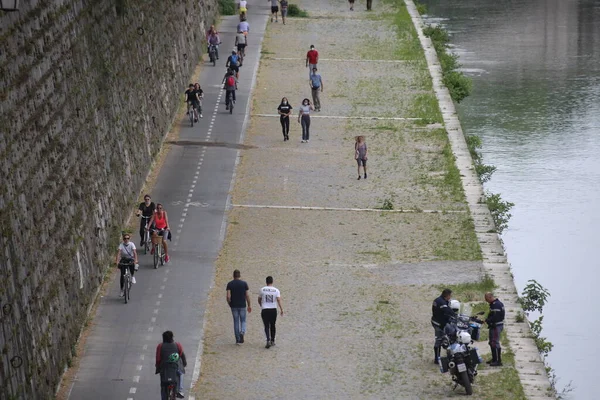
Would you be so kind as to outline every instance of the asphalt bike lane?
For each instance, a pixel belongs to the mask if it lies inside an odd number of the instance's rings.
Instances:
[[[140,268],[135,275],[137,282],[132,288],[130,303],[124,304],[119,294],[118,277],[110,286],[106,295],[101,300],[69,395],[70,399],[110,400],[160,399],[159,377],[154,374],[155,347],[162,340],[161,333],[166,330],[173,330],[176,340],[182,343],[188,363],[184,377],[184,387],[187,398],[191,387],[198,378],[202,345],[205,306],[214,277],[215,262],[224,237],[227,202],[249,109],[249,99],[259,63],[260,49],[269,11],[268,7],[254,6],[248,13],[250,43],[240,73],[236,104],[232,116],[225,108],[225,94],[221,82],[226,71],[225,63],[234,46],[236,29],[239,20],[237,16],[224,17],[219,28],[222,42],[216,67],[206,61],[200,76],[200,83],[204,92],[203,117],[192,129],[187,116],[182,119],[179,139],[173,143],[151,194],[154,202],[161,202],[167,211],[173,240],[169,244],[170,263],[154,270],[151,255],[138,250]],[[137,231],[131,235],[138,248],[139,240]]]

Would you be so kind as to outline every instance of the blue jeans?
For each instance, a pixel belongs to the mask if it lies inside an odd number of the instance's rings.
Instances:
[[[244,335],[246,331],[246,307],[240,308],[235,308],[231,308],[234,324],[234,330],[236,341],[236,343],[240,341],[240,335]]]

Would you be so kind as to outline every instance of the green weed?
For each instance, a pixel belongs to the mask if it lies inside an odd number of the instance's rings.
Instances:
[[[218,0],[219,11],[220,15],[234,15],[236,12],[236,5],[234,1],[235,0]]]
[[[308,18],[309,16],[308,12],[304,10],[299,8],[296,4],[289,4],[288,9],[288,16],[291,17]]]

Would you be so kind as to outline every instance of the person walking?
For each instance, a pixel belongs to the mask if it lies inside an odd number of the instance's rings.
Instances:
[[[489,344],[491,351],[492,359],[486,363],[493,367],[502,366],[501,349],[500,336],[504,325],[505,311],[504,304],[490,292],[486,292],[484,297],[486,302],[489,304],[490,310],[486,319],[485,322],[488,326],[489,330]]]
[[[312,68],[312,73],[310,76],[309,83],[311,90],[315,111],[319,112],[321,109],[320,96],[320,92],[323,92],[324,87],[321,75],[317,73],[317,68],[316,66]]]
[[[367,11],[371,11],[372,7],[372,0],[366,0],[366,3]]]
[[[271,4],[271,22],[273,22],[273,15],[275,18],[275,22],[278,22],[277,16],[278,16],[279,9],[278,0],[268,0]]]
[[[452,290],[446,288],[442,292],[440,296],[433,301],[432,308],[432,314],[431,323],[434,329],[435,333],[434,353],[435,353],[434,363],[438,364],[440,358],[441,346],[444,335],[444,327],[454,315],[454,311],[450,307],[450,302],[452,295]]]
[[[354,4],[355,0],[348,0],[349,2],[350,7],[350,11],[354,11]]]
[[[282,21],[284,25],[286,24],[286,20],[288,8],[289,2],[288,4],[288,0],[280,0],[280,4],[281,10]]]
[[[289,103],[287,98],[283,97],[279,106],[278,107],[278,112],[280,116],[280,122],[282,127],[282,131],[285,142],[289,140],[289,136],[290,118],[292,107]]]
[[[364,179],[367,179],[367,145],[364,136],[357,136],[355,139],[355,158],[357,162],[358,166],[358,180],[362,179],[361,178],[361,165],[363,166],[364,174]]]
[[[302,129],[302,138],[301,143],[308,143],[310,134],[309,133],[311,119],[310,118],[310,111],[315,109],[311,104],[309,99],[305,98],[302,103],[299,109],[298,123],[301,123]]]
[[[306,58],[306,65],[309,69],[309,79],[311,74],[312,74],[313,68],[317,67],[317,66],[319,55],[318,51],[316,50],[314,45],[310,45],[310,49],[307,53]]]
[[[187,363],[186,357],[181,344],[174,341],[174,335],[172,331],[165,331],[162,335],[163,341],[157,345],[155,361],[155,374],[160,374],[161,380],[161,400],[167,400],[167,384],[176,380],[178,384],[177,398],[184,398],[183,391],[183,377]]]
[[[277,306],[279,306],[281,316],[283,316],[284,312],[282,305],[281,295],[279,290],[273,286],[273,276],[267,276],[266,281],[266,286],[261,289],[258,298],[258,302],[261,309],[261,317],[263,321],[266,338],[266,344],[265,348],[269,348],[275,345],[277,310]]]
[[[246,332],[246,304],[247,306],[247,312],[251,314],[251,303],[249,295],[249,288],[247,283],[241,279],[241,272],[237,269],[233,271],[233,280],[228,283],[226,288],[227,296],[227,302],[231,309],[234,325],[234,332],[237,346],[244,343],[244,336]]]

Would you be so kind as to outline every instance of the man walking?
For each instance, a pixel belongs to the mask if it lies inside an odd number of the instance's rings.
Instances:
[[[277,316],[277,307],[278,305],[282,317],[284,313],[282,306],[280,291],[273,286],[273,279],[271,275],[266,278],[266,286],[262,288],[258,297],[258,302],[262,309],[261,314],[264,326],[266,338],[266,344],[265,348],[269,348],[275,345],[276,325],[275,327]]]
[[[316,66],[312,68],[312,73],[310,77],[309,82],[311,89],[313,102],[315,111],[321,111],[320,97],[320,93],[318,92],[323,92],[323,84],[321,76],[317,72],[317,68]]]
[[[247,304],[247,312],[250,313],[252,309],[249,294],[249,288],[247,283],[241,279],[241,275],[240,271],[236,269],[233,273],[233,280],[228,283],[226,288],[227,294],[227,302],[231,308],[234,324],[234,332],[237,346],[244,343],[244,336],[246,332],[246,302]]]
[[[314,45],[310,45],[310,49],[307,53],[306,58],[306,65],[309,69],[309,79],[311,75],[313,70],[313,68],[317,68],[318,59],[319,55],[317,50],[316,50]]]
[[[504,304],[500,300],[495,297],[493,293],[489,292],[484,295],[485,299],[489,304],[490,310],[485,322],[488,326],[489,330],[489,343],[492,355],[492,359],[486,363],[493,367],[502,366],[501,352],[500,335],[503,329],[505,314]]]
[[[440,296],[433,301],[432,308],[432,314],[431,323],[434,329],[435,335],[434,351],[435,355],[434,361],[435,365],[439,362],[441,349],[442,340],[444,336],[444,328],[454,314],[453,310],[449,306],[452,295],[452,291],[446,288],[442,292]]]
[[[278,13],[279,11],[278,0],[268,0],[271,4],[271,22],[273,22],[273,15],[275,18],[275,22],[278,22]]]

